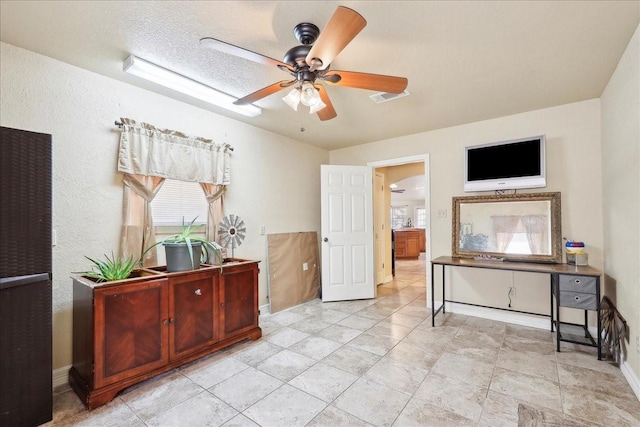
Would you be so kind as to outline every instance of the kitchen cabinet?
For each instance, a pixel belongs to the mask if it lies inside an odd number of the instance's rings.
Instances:
[[[198,270],[168,273],[163,266],[141,270],[138,277],[115,282],[97,283],[78,275],[73,275],[73,365],[69,374],[69,383],[88,409],[92,409],[110,401],[125,388],[246,339],[259,339],[262,334],[258,321],[258,261],[234,260],[225,262],[222,266],[205,266]]]
[[[400,229],[394,230],[395,248],[395,258],[418,258],[421,252],[424,252],[425,244],[425,229],[410,228],[412,229]]]

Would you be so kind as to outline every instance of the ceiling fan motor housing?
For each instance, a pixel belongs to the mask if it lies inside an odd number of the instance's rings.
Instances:
[[[320,32],[319,28],[315,25],[311,23],[300,23],[294,27],[294,34],[297,40],[304,45],[311,45],[315,42],[318,37]]]
[[[311,48],[311,45],[298,45],[288,50],[285,54],[282,61],[295,67],[308,67],[305,61],[307,55]]]

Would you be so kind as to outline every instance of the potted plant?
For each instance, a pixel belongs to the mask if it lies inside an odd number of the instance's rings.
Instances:
[[[85,256],[92,264],[91,269],[87,271],[77,272],[72,273],[77,274],[96,283],[118,281],[133,278],[137,278],[151,273],[141,271],[141,262],[142,258],[134,259],[133,256],[125,257],[115,257],[112,251],[111,257],[105,254],[103,260],[92,258]]]
[[[211,257],[213,264],[222,265],[222,247],[216,242],[208,241],[205,237],[196,234],[203,224],[195,225],[196,217],[189,223],[185,223],[183,218],[182,229],[180,233],[166,237],[155,245],[161,244],[165,247],[167,270],[169,272],[185,271],[199,269],[201,262],[208,262]]]

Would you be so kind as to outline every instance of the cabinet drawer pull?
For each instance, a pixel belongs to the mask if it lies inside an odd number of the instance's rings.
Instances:
[[[199,296],[203,295],[202,294],[202,293],[201,289],[196,289],[194,293]]]

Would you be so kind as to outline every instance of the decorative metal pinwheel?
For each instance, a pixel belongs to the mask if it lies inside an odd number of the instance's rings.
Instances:
[[[231,214],[224,217],[223,219],[219,224],[219,231],[221,243],[224,247],[228,248],[231,247],[232,254],[232,258],[234,258],[234,252],[235,248],[240,246],[244,239],[246,234],[246,227],[244,222],[238,215]]]

